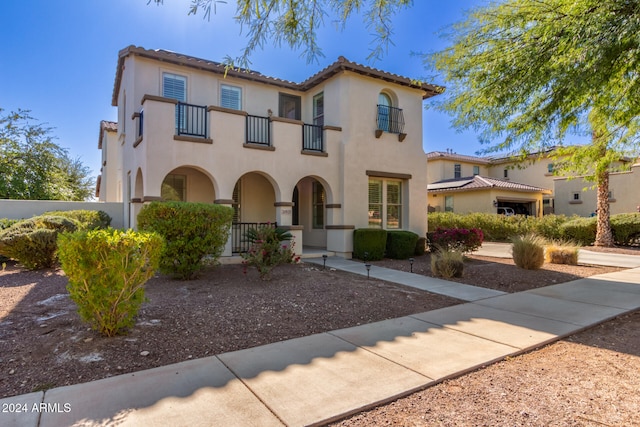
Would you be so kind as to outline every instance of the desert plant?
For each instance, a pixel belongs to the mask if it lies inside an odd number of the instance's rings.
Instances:
[[[393,230],[387,231],[386,252],[386,257],[394,259],[406,259],[415,255],[416,247],[419,236],[415,233],[409,231]]]
[[[282,243],[292,239],[292,235],[284,230],[266,225],[250,229],[245,233],[245,238],[252,242],[251,246],[248,251],[242,255],[245,266],[253,266],[257,269],[262,280],[270,280],[271,270],[280,265],[290,263],[297,263],[300,258],[295,256],[293,249],[294,242],[287,244]]]
[[[134,324],[135,317],[144,299],[144,285],[153,275],[159,264],[163,245],[163,237],[154,233],[103,229],[61,234],[58,238],[59,256],[63,270],[69,279],[67,287],[71,298],[77,305],[81,318],[103,335],[112,336],[122,333]]]
[[[450,229],[438,228],[432,233],[428,233],[430,250],[436,252],[439,250],[455,250],[464,253],[471,252],[478,249],[482,244],[484,237],[482,230],[475,228],[468,229],[464,228],[454,228]]]
[[[109,227],[112,218],[104,211],[84,210],[70,210],[68,211],[52,211],[44,213],[43,215],[50,215],[63,217],[77,221],[78,225],[78,230],[89,230]]]
[[[219,205],[199,203],[171,202],[154,202],[144,206],[138,216],[138,225],[141,230],[158,232],[165,240],[165,248],[160,264],[161,271],[181,279],[186,280],[194,278],[197,272],[204,267],[205,257],[215,262],[220,256],[228,239],[233,213],[231,208]]]
[[[358,259],[371,261],[383,259],[386,246],[387,235],[387,231],[382,229],[364,228],[354,230],[354,246],[353,257]]]
[[[567,241],[552,241],[545,246],[545,260],[547,263],[560,264],[577,265],[578,263],[579,246]]]
[[[543,238],[533,234],[526,234],[528,235],[514,237],[512,240],[512,253],[514,262],[518,267],[529,270],[536,270],[542,267],[545,261],[544,252],[544,248],[545,242]]]
[[[431,269],[433,274],[444,278],[461,277],[464,269],[464,257],[463,253],[457,250],[451,250],[444,248],[440,248],[431,255]]]
[[[56,253],[57,249],[56,239],[58,234],[65,231],[74,231],[77,223],[66,218],[46,215],[19,221],[0,232],[0,255],[16,260],[29,269],[51,268],[57,263]]]

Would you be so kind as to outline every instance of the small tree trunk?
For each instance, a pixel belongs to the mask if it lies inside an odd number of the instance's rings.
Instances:
[[[610,224],[609,188],[609,172],[607,170],[598,173],[597,182],[597,223],[596,238],[594,244],[595,246],[610,247],[614,246],[614,242]]]

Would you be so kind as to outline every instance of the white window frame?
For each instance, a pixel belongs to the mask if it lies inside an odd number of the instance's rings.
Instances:
[[[461,164],[454,164],[454,178],[457,179],[461,178],[462,176],[462,169]]]
[[[175,99],[181,102],[187,102],[187,98],[188,80],[187,76],[182,75],[166,71],[162,71],[162,96],[166,98]],[[171,96],[173,95],[166,92],[168,89],[166,85],[166,79],[168,78],[175,80],[181,80],[183,83],[183,96],[181,97]]]
[[[403,193],[405,189],[404,181],[400,179],[384,178],[371,176],[368,181],[368,226],[371,228],[379,228],[393,230],[402,229],[403,223],[403,218],[405,207],[404,197]],[[389,189],[392,186],[399,185],[398,197],[399,199],[396,203],[389,200],[391,195]],[[375,183],[380,186],[379,193],[377,194],[378,200],[371,200],[371,183]],[[390,213],[393,207],[397,207],[397,221],[390,226]]]
[[[236,110],[242,110],[242,106],[243,88],[239,86],[232,85],[226,84],[220,84],[220,107]],[[227,91],[234,94],[234,98],[235,99],[231,100],[231,96],[225,96],[225,91]]]

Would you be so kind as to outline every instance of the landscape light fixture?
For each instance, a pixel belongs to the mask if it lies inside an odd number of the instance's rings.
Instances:
[[[369,263],[365,263],[365,265],[367,272],[367,277],[369,280],[370,276],[370,272],[371,264]]]
[[[323,270],[326,269],[326,262],[328,257],[327,254],[323,254],[322,256],[323,260]]]
[[[413,266],[415,259],[413,258],[409,258],[410,266],[410,272],[413,273]]]

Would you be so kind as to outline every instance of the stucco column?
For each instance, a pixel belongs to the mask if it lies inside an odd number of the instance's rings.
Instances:
[[[274,205],[276,209],[276,219],[278,227],[288,231],[293,236],[291,242],[294,243],[293,250],[296,255],[301,255],[303,247],[303,226],[298,225],[294,226],[292,224],[292,218],[294,202],[276,202]],[[284,246],[289,242],[283,242]]]
[[[229,228],[229,232],[225,246],[221,256],[226,257],[232,257],[232,223]],[[232,208],[234,201],[231,199],[215,199],[214,203],[219,205],[226,206]]]

